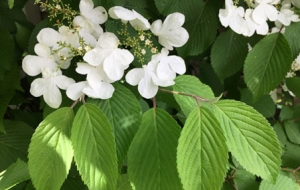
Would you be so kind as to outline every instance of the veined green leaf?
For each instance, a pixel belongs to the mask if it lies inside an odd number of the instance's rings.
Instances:
[[[6,170],[2,175],[0,173],[0,189],[4,190],[9,189],[21,182],[26,180],[30,179],[29,170],[28,172],[27,164],[21,160],[19,158],[16,162],[10,166]]]
[[[71,134],[71,129],[74,116],[73,109],[65,107],[57,110],[46,117],[40,124],[36,130],[31,140],[28,152],[29,152],[28,159],[29,157],[28,166],[29,170],[32,181],[36,189],[60,189],[63,183],[67,176],[72,163],[73,155],[73,151],[71,142],[70,138]]]
[[[117,190],[133,190],[130,184],[129,179],[127,174],[124,174],[120,176],[118,180],[117,186]]]
[[[27,161],[27,152],[30,141],[30,139],[34,131],[33,129],[23,122],[17,121],[4,120],[4,124],[6,132],[6,134],[0,134],[0,171],[2,171],[9,167],[12,164],[19,158],[23,160],[23,161]]]
[[[289,90],[293,92],[295,95],[296,96],[299,98],[300,98],[300,87],[299,89],[300,83],[300,77],[295,77],[291,78],[287,78],[286,80],[286,84]]]
[[[240,70],[244,64],[248,51],[247,41],[245,37],[234,32],[230,29],[218,36],[212,47],[211,54],[211,62],[214,70],[221,80],[223,80],[227,77],[230,76]]]
[[[116,148],[114,137],[112,132],[112,128],[108,120],[102,111],[96,106],[92,104],[87,104],[82,106],[81,106],[75,116],[72,128],[72,132],[71,137],[72,143],[74,150],[74,158],[79,171],[85,184],[91,189],[95,189],[108,190],[115,189],[118,175],[117,165]]]
[[[227,147],[225,143],[225,138],[219,123],[213,114],[205,107],[194,108],[189,115],[180,136],[177,151],[177,164],[178,170],[184,189],[193,190],[220,189],[223,183],[227,168],[226,169],[228,157]]]
[[[173,90],[178,92],[195,95],[204,98],[211,100],[209,99],[214,99],[215,97],[210,87],[202,83],[201,83],[199,79],[193,76],[185,75],[180,76],[176,77],[175,82],[173,86]],[[196,100],[193,98],[188,96],[180,95],[174,94],[175,99],[180,106],[185,115],[188,116],[188,115],[194,108],[198,107]],[[201,102],[201,106],[203,104],[204,106],[204,102]]]
[[[275,182],[276,179],[280,170],[281,160],[281,149],[278,140],[274,131],[266,119],[251,107],[241,102],[230,100],[223,100],[214,104],[215,112],[224,131],[226,139],[226,143],[231,153],[244,168],[250,172],[263,178],[271,182]]]
[[[300,127],[299,123],[297,123],[293,121],[287,121],[283,123],[285,124],[284,125],[287,136],[290,141],[296,144],[300,145]]]
[[[272,90],[276,88],[279,83],[284,79],[286,74],[290,69],[292,62],[291,50],[288,43],[284,37],[281,33],[275,33],[266,36],[262,40],[257,43],[249,53],[245,61],[244,70],[245,81],[253,95],[253,98],[256,100],[261,96],[268,93]]]
[[[2,93],[0,93],[0,134],[2,133],[6,133],[5,128],[3,122],[3,118],[6,112],[9,102],[14,95],[15,91],[13,90],[7,90],[6,92]]]
[[[141,107],[138,101],[132,93],[125,87],[120,84],[114,83],[115,90],[113,96],[113,97],[107,100],[93,99],[88,99],[87,103],[91,103],[99,107],[104,113],[108,119],[113,129],[115,136],[119,169],[120,169],[127,154],[130,144],[140,125],[142,116]]]
[[[289,44],[291,48],[292,55],[292,59],[294,59],[299,55],[300,49],[299,32],[300,34],[300,23],[298,22],[292,22],[288,27],[287,25],[284,35]]]
[[[250,173],[244,169],[242,168],[236,168],[233,180],[235,185],[238,189],[249,190],[251,190],[258,189],[259,185],[259,184],[256,180],[256,176]]]
[[[270,181],[264,180],[262,181],[260,185],[259,190],[299,190],[299,187],[297,183],[290,178],[281,174],[279,174],[275,184],[268,182]]]
[[[148,190],[159,189],[163,190],[168,189],[176,190],[182,188],[176,167],[176,150],[178,139],[180,135],[180,127],[172,117],[165,111],[159,108],[148,110],[143,116],[141,125],[129,149],[128,156],[128,175],[133,189],[139,189]]]

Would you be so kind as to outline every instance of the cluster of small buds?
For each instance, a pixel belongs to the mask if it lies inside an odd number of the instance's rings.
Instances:
[[[65,90],[68,97],[75,101],[79,99],[84,95],[94,98],[107,99],[112,97],[114,90],[112,83],[121,80],[124,75],[125,71],[135,58],[142,64],[142,68],[135,68],[127,72],[125,79],[130,85],[138,85],[138,89],[142,97],[147,98],[151,98],[155,96],[159,86],[167,87],[174,84],[174,80],[177,74],[184,74],[186,70],[184,60],[180,57],[173,55],[169,56],[169,50],[173,50],[173,47],[180,47],[186,43],[189,37],[188,33],[182,26],[185,19],[184,15],[180,13],[175,13],[168,15],[164,22],[157,20],[151,24],[143,16],[133,10],[129,10],[121,6],[112,7],[108,12],[101,6],[94,8],[94,4],[92,0],[81,0],[79,6],[80,12],[73,11],[70,6],[62,3],[62,0],[53,0],[53,3],[43,3],[39,2],[43,8],[47,8],[50,14],[50,18],[56,18],[59,14],[63,14],[58,31],[51,28],[45,28],[41,30],[37,36],[38,42],[34,48],[36,55],[28,55],[23,59],[22,68],[28,75],[33,76],[42,75],[42,77],[36,79],[32,82],[30,91],[33,96],[37,97],[42,96],[47,104],[53,108],[58,108],[62,101],[61,89]],[[117,34],[125,37],[120,40],[115,34],[104,30],[101,26],[108,19],[108,15],[114,19],[120,19],[124,24],[124,28]],[[77,62],[76,73],[87,76],[85,81],[77,81],[63,75],[63,69],[69,69],[72,59],[79,55],[83,61]],[[129,34],[127,27],[128,21],[136,31],[136,35]],[[151,39],[158,37],[158,43],[162,46],[161,53]],[[148,63],[144,63],[144,56],[151,50],[151,59]],[[63,20],[67,20],[67,25],[63,25]],[[132,49],[133,55],[128,49]]]

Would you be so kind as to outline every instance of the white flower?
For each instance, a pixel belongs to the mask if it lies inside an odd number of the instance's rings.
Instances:
[[[74,80],[63,75],[61,71],[59,70],[55,72],[54,72],[47,68],[43,68],[42,71],[43,78],[38,78],[34,80],[31,84],[30,92],[33,96],[38,97],[43,95],[43,97],[45,101],[50,107],[54,108],[58,108],[60,105],[62,101],[61,93],[59,89],[64,89],[65,91],[68,87],[68,86],[76,82]]]
[[[83,58],[86,62],[93,66],[98,66],[102,64],[103,64],[103,68],[105,72],[110,79],[110,80],[115,81],[120,80],[124,74],[124,70],[128,68],[130,63],[133,61],[134,57],[128,50],[124,49],[119,49],[118,46],[119,41],[115,34],[108,32],[106,32],[101,35],[95,48],[87,52]]]
[[[233,5],[233,1],[231,0],[226,0],[225,3],[225,9],[221,9],[220,8],[218,17],[219,16],[221,24],[225,27],[229,27],[228,26],[235,32],[239,34],[241,34],[245,33],[246,30],[247,32],[247,24],[243,17],[245,13],[243,7],[237,7]]]
[[[300,8],[300,1],[298,0],[291,0],[292,3],[295,7]]]
[[[180,47],[184,45],[187,41],[189,37],[189,35],[186,29],[181,26],[183,25],[185,20],[185,16],[183,14],[179,13],[175,13],[168,15],[164,21],[163,23],[162,20],[157,20],[153,22],[151,26],[151,30],[154,35],[158,36],[159,42],[160,44],[169,50],[173,50],[173,47]]]
[[[274,21],[277,20],[278,16],[278,10],[271,4],[277,4],[279,0],[256,0],[257,4],[258,2],[257,8],[256,6],[252,14],[252,16],[253,20],[258,24],[262,24],[269,19],[270,21]]]
[[[257,24],[252,18],[253,9],[247,9],[245,15],[245,20],[247,24],[247,31],[246,29],[243,33],[244,36],[252,36],[256,30],[257,34],[266,35],[268,33],[269,29],[269,27],[266,21],[261,24]]]
[[[77,26],[81,27],[82,30],[92,34],[94,36],[98,38],[103,32],[103,30],[100,25],[101,24],[102,24],[107,20],[108,16],[106,10],[101,6],[94,8],[94,4],[92,0],[81,0],[79,6],[80,11],[81,15],[80,16],[76,16],[73,21],[73,25],[76,27]]]
[[[282,23],[285,26],[289,26],[293,20],[293,22],[300,22],[299,15],[295,14],[291,9],[291,4],[290,0],[286,0],[282,2],[282,6],[279,13],[278,18],[275,22],[278,22],[275,24],[280,26]]]
[[[120,19],[125,23],[129,21],[132,26],[137,29],[143,30],[147,30],[150,29],[150,24],[147,19],[135,11],[133,10],[129,10],[123,7],[119,6],[115,6],[115,7],[110,8],[108,12],[109,12],[110,17],[114,19]]]

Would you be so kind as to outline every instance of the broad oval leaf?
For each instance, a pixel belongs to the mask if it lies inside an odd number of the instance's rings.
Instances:
[[[300,22],[292,22],[288,27],[287,25],[284,35],[289,44],[291,48],[292,55],[292,59],[294,59],[299,55],[300,51],[300,43],[299,39],[300,27]]]
[[[142,116],[141,106],[140,106],[139,102],[131,92],[130,90],[120,84],[114,83],[115,90],[112,98],[106,100],[94,99],[88,99],[87,103],[88,102],[93,104],[99,107],[104,113],[108,119],[113,129],[113,132],[115,136],[119,169],[120,169],[127,154],[130,144],[140,125]]]
[[[284,129],[285,127],[286,134],[289,140],[293,143],[300,145],[300,124],[293,121],[288,121],[284,122]]]
[[[226,175],[228,155],[227,148],[225,142],[225,138],[217,118],[205,107],[200,107],[194,109],[189,115],[180,136],[177,151],[177,164],[178,170],[184,189],[193,190],[220,189],[223,183],[225,175]]]
[[[182,188],[176,167],[176,148],[178,143],[178,139],[180,135],[180,127],[172,117],[165,111],[159,108],[153,109],[153,108],[146,112],[143,116],[141,125],[129,149],[128,156],[128,175],[133,189],[153,190],[154,189],[162,190],[169,189],[176,190]]]
[[[241,102],[230,100],[223,100],[214,104],[215,112],[224,131],[228,148],[231,153],[244,168],[250,172],[263,178],[271,182],[275,182],[276,179],[280,170],[281,160],[281,149],[276,134],[266,119],[251,107]]]
[[[71,129],[74,116],[73,111],[71,108],[64,107],[57,110],[46,117],[40,124],[33,135],[29,148],[28,153],[29,151],[28,159],[29,157],[28,166],[30,174],[33,184],[36,189],[51,189],[55,190],[60,188],[67,176],[72,163],[73,155],[73,151],[70,137],[71,135]]]
[[[112,128],[108,120],[102,111],[96,106],[92,104],[87,104],[82,106],[81,106],[75,116],[72,128],[72,132],[71,137],[72,143],[74,150],[74,158],[79,171],[85,184],[91,189],[95,189],[108,190],[115,189],[118,175],[117,164],[116,150],[114,138],[112,131]]]
[[[294,181],[290,178],[282,174],[279,174],[275,184],[271,183],[266,180],[263,180],[260,185],[259,190],[299,190],[299,185]]]
[[[224,80],[225,78],[230,76],[240,70],[243,66],[248,52],[247,41],[245,37],[234,32],[230,29],[218,36],[212,47],[211,54],[211,63],[213,67],[214,70],[221,80]]]
[[[187,94],[191,95],[195,95],[204,98],[208,99],[212,99],[215,98],[214,94],[209,86],[202,83],[199,79],[194,76],[184,75],[180,76],[179,76],[175,78],[175,83],[173,86],[173,90],[178,92]],[[195,108],[198,107],[196,100],[193,97],[184,95],[174,94],[175,99],[180,106],[183,112],[186,116]],[[204,101],[200,103],[204,105]]]
[[[281,33],[274,33],[269,35],[268,35],[258,42],[249,53],[245,61],[244,70],[244,75],[246,83],[253,95],[254,100],[256,100],[261,96],[268,93],[272,90],[276,88],[278,84],[280,84],[285,77],[286,74],[290,69],[292,62],[291,50],[288,43],[284,37]]]

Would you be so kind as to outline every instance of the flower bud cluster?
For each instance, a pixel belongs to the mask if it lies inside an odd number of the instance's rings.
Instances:
[[[249,8],[245,10],[244,7],[240,6],[239,7],[231,0],[225,0],[225,9],[219,9],[219,18],[222,25],[226,27],[230,27],[233,31],[239,34],[246,36],[252,36],[255,32],[258,34],[265,35],[269,33],[269,28],[268,21],[274,22],[275,26],[280,29],[285,26],[289,26],[293,22],[300,22],[299,15],[295,14],[294,9],[300,8],[299,0],[283,0],[280,4],[280,0],[249,0],[245,1]]]
[[[30,93],[36,97],[43,96],[46,103],[53,108],[58,108],[62,101],[62,97],[60,89],[65,90],[68,97],[75,101],[85,95],[93,98],[108,99],[112,97],[114,90],[113,83],[122,79],[126,69],[128,69],[134,59],[139,59],[142,64],[142,68],[134,68],[128,72],[125,78],[128,83],[132,85],[138,85],[138,90],[142,97],[147,98],[151,98],[155,96],[158,90],[158,86],[166,87],[173,85],[176,74],[184,74],[186,70],[184,61],[181,57],[173,55],[169,55],[169,50],[173,50],[174,47],[182,47],[187,41],[189,36],[186,30],[182,26],[185,20],[184,14],[178,13],[169,14],[164,21],[157,20],[150,24],[148,20],[134,10],[130,10],[119,6],[113,7],[107,12],[102,6],[94,7],[93,0],[81,0],[79,5],[80,13],[76,16],[74,11],[67,5],[62,4],[60,0],[55,0],[53,4],[43,4],[43,8],[51,8],[50,13],[55,14],[62,12],[68,12],[73,16],[72,23],[67,26],[61,24],[58,30],[50,28],[45,28],[40,31],[37,36],[38,43],[35,46],[34,50],[37,55],[28,55],[23,59],[22,66],[24,72],[31,76],[37,76],[41,74],[41,78],[36,78],[31,84]],[[104,30],[100,25],[106,22],[109,16],[113,19],[120,19],[125,25],[129,23],[137,31],[137,36],[132,36],[126,34],[128,38],[123,42],[119,40],[116,34]],[[66,69],[72,69],[73,57],[81,57],[82,61],[76,62],[76,72],[81,75],[86,75],[86,80],[82,81],[77,81],[62,74]],[[146,65],[142,60],[142,56],[146,54],[146,50],[137,45],[136,40],[144,42],[146,47],[151,49],[152,56],[150,61]],[[151,35],[156,36],[161,47],[161,52],[155,47],[150,39]],[[131,53],[128,48],[132,48],[140,53]]]

